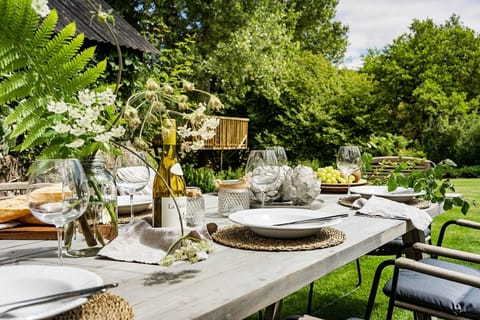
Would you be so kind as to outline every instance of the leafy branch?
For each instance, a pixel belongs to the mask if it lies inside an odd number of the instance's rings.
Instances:
[[[425,191],[424,199],[432,202],[433,203],[439,203],[443,204],[443,209],[446,210],[450,209],[455,206],[461,208],[461,212],[466,215],[470,208],[470,202],[460,197],[450,197],[447,193],[456,191],[453,183],[448,178],[444,178],[446,170],[451,167],[455,167],[457,165],[452,160],[446,159],[425,171],[417,171],[406,174],[400,171],[407,169],[408,163],[399,163],[394,172],[388,177],[388,192],[392,191],[400,187],[413,188],[414,192]],[[472,204],[477,205],[474,201]]]

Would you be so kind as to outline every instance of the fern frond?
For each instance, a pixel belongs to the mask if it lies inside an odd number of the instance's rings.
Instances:
[[[20,121],[24,118],[35,112],[35,111],[40,112],[40,106],[46,105],[46,99],[38,96],[33,98],[28,99],[16,106],[16,108],[12,110],[12,112],[8,115],[4,121],[5,126],[11,125]],[[15,138],[18,134],[14,136]],[[22,132],[18,133],[21,134]]]
[[[28,115],[22,119],[19,120],[16,124],[13,131],[10,134],[11,137],[17,137],[21,135],[26,133],[30,128],[35,127],[36,123],[40,121],[39,115],[34,112]]]
[[[93,57],[95,52],[95,47],[89,47],[76,56],[70,61],[60,66],[57,73],[53,79],[53,81],[61,84],[66,82],[69,79],[78,74],[82,70],[86,67]]]
[[[58,148],[58,144],[62,141],[58,141],[52,140],[49,145],[42,149],[37,158],[40,159],[49,159],[66,158],[70,155],[66,152],[66,148]]]
[[[69,43],[65,45],[51,56],[46,66],[49,69],[54,68],[56,69],[62,62],[66,61],[70,61],[78,52],[83,43],[84,39],[84,35],[83,33],[72,39]]]
[[[84,88],[95,82],[98,78],[104,71],[106,68],[106,60],[99,62],[95,67],[90,68],[83,73],[71,80],[65,88],[65,89],[72,94],[77,92],[79,88]]]
[[[1,31],[8,30],[13,23],[14,23],[15,15],[16,10],[27,10],[30,6],[29,4],[27,9],[26,1],[20,1],[18,4],[13,1],[0,1],[1,6],[0,7],[0,17],[2,17],[2,19],[0,19],[0,29]]]
[[[30,3],[31,5],[31,0],[17,0],[17,3],[22,3],[22,7],[25,6],[27,7],[23,10],[17,10],[17,15],[14,23],[10,26],[13,37],[20,39],[27,39],[32,38],[32,36],[35,32],[37,28],[39,21],[39,17],[37,13],[31,8]]]
[[[32,77],[28,73],[22,72],[17,72],[0,83],[0,105],[4,104],[11,101],[18,100],[22,99],[28,96],[31,91],[31,85]]]
[[[28,61],[25,57],[21,55],[18,49],[15,45],[8,45],[6,41],[0,37],[0,41],[6,45],[2,47],[0,45],[0,74],[6,74],[22,68],[26,66]]]
[[[36,119],[35,123],[31,122],[27,122],[32,126],[28,128],[28,132],[29,133],[25,134],[23,142],[19,145],[19,151],[22,151],[33,148],[41,144],[41,139],[47,129],[51,126],[50,122],[44,119]]]
[[[75,23],[71,23],[66,26],[58,33],[54,37],[54,38],[47,42],[44,48],[38,51],[37,57],[34,57],[36,63],[40,65],[44,63],[49,60],[49,57],[53,55],[72,39],[75,33],[76,28]]]
[[[37,29],[33,38],[30,44],[33,48],[41,48],[45,47],[52,37],[55,32],[56,27],[58,19],[58,15],[56,10],[52,10],[48,16],[44,19]]]

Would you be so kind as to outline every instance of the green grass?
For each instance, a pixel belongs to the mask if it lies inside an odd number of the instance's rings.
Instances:
[[[363,281],[360,289],[329,306],[330,301],[334,300],[353,288],[357,282],[356,268],[354,263],[349,264],[342,268],[316,281],[313,303],[313,315],[326,320],[343,320],[353,316],[363,318],[373,277],[376,268],[380,262],[391,257],[381,256],[365,256],[360,259],[361,263]],[[475,230],[451,226],[448,232],[443,245],[448,247],[457,248],[467,251],[478,252],[480,247],[480,238]],[[432,235],[433,243],[436,243],[439,230],[444,222],[451,219],[465,218],[480,222],[480,207],[471,207],[466,217],[456,208],[447,211],[434,219],[432,226]],[[292,314],[305,314],[308,296],[308,287],[305,287],[294,294],[284,299],[282,318]],[[465,199],[477,201],[480,205],[480,179],[452,179],[458,193],[462,193]],[[371,320],[385,319],[388,301],[380,289],[377,296],[375,305]],[[399,320],[413,319],[412,313],[407,311],[396,308],[394,312],[394,319]],[[381,283],[380,288],[391,275],[393,268],[389,268],[384,273]],[[258,315],[253,315],[251,319],[256,319]]]

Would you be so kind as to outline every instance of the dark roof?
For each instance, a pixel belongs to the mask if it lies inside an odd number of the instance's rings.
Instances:
[[[95,18],[92,19],[92,14],[93,8],[89,5],[89,1],[83,0],[49,0],[49,5],[51,9],[55,8],[59,15],[57,29],[61,29],[74,20],[77,29],[77,33],[84,33],[86,39],[93,40],[99,42],[115,44],[106,26]],[[160,52],[149,42],[131,25],[122,17],[117,12],[112,11],[115,21],[113,29],[121,46],[158,54]],[[96,8],[100,5],[103,11],[107,12],[112,8],[103,0],[91,0]]]

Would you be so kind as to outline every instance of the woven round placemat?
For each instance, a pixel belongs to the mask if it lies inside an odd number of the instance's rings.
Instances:
[[[73,309],[60,314],[53,317],[53,320],[92,320],[129,319],[134,319],[134,315],[132,307],[126,300],[121,297],[112,294],[108,293],[103,293],[92,296],[86,303]]]
[[[426,209],[430,207],[431,206],[431,202],[423,199],[413,199],[405,203],[405,204],[415,206],[420,209]],[[338,199],[338,203],[345,206],[349,207],[353,207],[353,202],[361,196],[357,195],[350,195],[352,196],[347,196],[341,197]]]
[[[331,247],[343,243],[346,237],[342,231],[331,227],[326,227],[322,228],[312,236],[295,239],[281,239],[269,238],[258,235],[245,226],[234,225],[221,228],[221,229],[212,235],[213,239],[219,243],[231,247],[243,249],[263,251],[295,251],[308,250]]]

